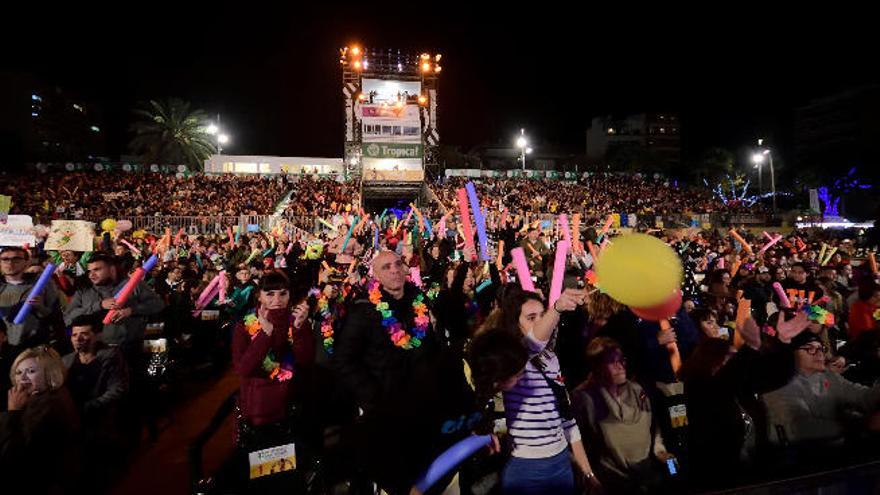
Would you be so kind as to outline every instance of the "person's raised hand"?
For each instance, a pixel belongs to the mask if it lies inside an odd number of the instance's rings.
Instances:
[[[588,293],[582,289],[574,289],[570,288],[564,290],[560,295],[559,299],[555,302],[553,306],[556,311],[559,312],[571,311],[584,304]]]
[[[674,328],[670,326],[671,327],[665,328],[661,328],[657,335],[657,339],[659,344],[663,346],[676,342],[677,337]]]
[[[805,330],[809,325],[809,320],[808,316],[805,312],[800,311],[793,317],[786,320],[785,317],[785,313],[784,311],[780,313],[776,328],[778,338],[782,342],[787,344],[790,343],[792,338],[793,338]]]
[[[308,316],[308,304],[305,300],[295,307],[292,313],[294,318],[294,328],[300,328],[307,318]]]
[[[273,325],[269,322],[268,318],[269,310],[265,306],[261,306],[258,311],[258,320],[264,333],[268,336],[271,336],[273,331]]]

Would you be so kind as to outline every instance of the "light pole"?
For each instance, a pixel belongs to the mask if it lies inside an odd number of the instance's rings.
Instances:
[[[528,147],[528,142],[524,134],[524,129],[521,129],[521,133],[516,142],[516,146],[521,149],[521,154],[520,158],[522,162],[522,169],[525,173],[526,158],[526,154],[531,153],[533,148]]]
[[[759,170],[759,182],[760,184],[761,167],[766,156],[769,160],[771,179],[771,189],[773,214],[775,214],[777,206],[776,203],[775,174],[771,149],[763,149],[759,148],[757,152],[752,157],[753,162],[755,163]],[[763,143],[763,139],[759,139],[758,143],[760,147]]]
[[[221,132],[219,125],[220,125],[220,115],[218,112],[217,117],[217,124],[212,123],[207,126],[205,130],[208,134],[215,136],[217,148],[217,155],[222,154],[222,145],[226,144],[229,140],[229,136],[226,134]]]

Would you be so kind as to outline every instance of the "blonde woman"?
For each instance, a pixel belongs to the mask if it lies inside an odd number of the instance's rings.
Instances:
[[[79,420],[75,406],[64,384],[64,368],[59,355],[51,348],[40,346],[23,351],[14,361],[10,373],[13,388],[8,392],[8,410],[0,415],[0,479],[4,479],[4,491],[9,487],[9,493],[20,493],[27,487],[28,492],[45,493],[68,492],[78,479],[77,447],[78,443]]]

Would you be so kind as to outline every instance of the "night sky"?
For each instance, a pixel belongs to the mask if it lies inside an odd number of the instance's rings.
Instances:
[[[740,152],[759,135],[774,141],[783,153],[790,146],[792,108],[838,89],[878,81],[875,16],[864,12],[789,11],[776,13],[757,6],[726,10],[646,10],[632,2],[610,10],[591,5],[579,9],[516,7],[510,2],[479,11],[467,6],[431,8],[369,2],[323,9],[258,5],[257,1],[185,8],[183,0],[172,4],[140,3],[137,10],[125,13],[113,8],[47,8],[25,13],[2,35],[5,67],[32,73],[95,102],[105,110],[111,158],[126,151],[131,107],[147,98],[183,97],[212,114],[219,112],[232,139],[229,153],[298,156],[342,156],[342,101],[337,48],[350,44],[444,54],[439,101],[441,142],[468,148],[482,143],[507,142],[523,126],[539,146],[583,154],[588,117],[613,112],[678,111],[682,118],[684,158],[696,157],[706,147],[721,146]]]

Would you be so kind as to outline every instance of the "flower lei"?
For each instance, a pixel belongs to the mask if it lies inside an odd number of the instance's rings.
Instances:
[[[426,294],[429,300],[434,301],[438,295],[440,291],[440,284],[437,282],[433,282],[430,287]]]
[[[289,353],[283,357],[281,362],[276,361],[273,350],[270,349],[262,363],[262,369],[269,374],[269,378],[282,382],[289,380],[293,377],[293,354]],[[243,322],[245,329],[253,341],[263,329],[256,314],[256,310],[253,310],[244,316]],[[288,339],[292,341],[293,338],[292,333],[293,330],[292,325],[288,328]]]
[[[415,315],[414,324],[409,333],[394,315],[387,302],[383,301],[379,281],[371,280],[368,286],[369,301],[375,305],[376,309],[382,316],[382,324],[394,345],[405,350],[409,350],[419,347],[426,334],[429,322],[428,309],[424,302],[425,295],[419,293],[414,299],[412,305]]]

